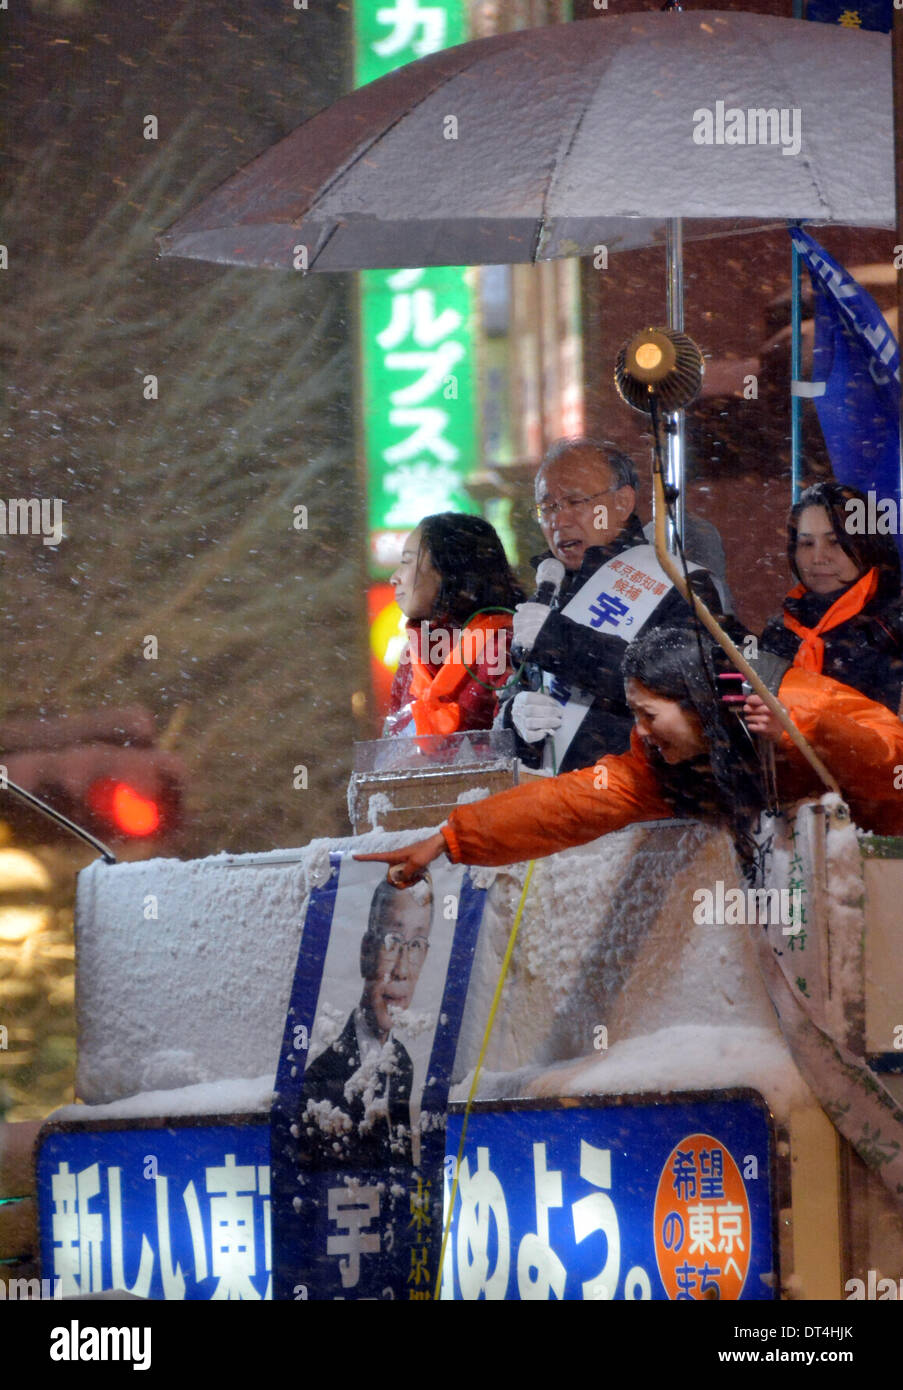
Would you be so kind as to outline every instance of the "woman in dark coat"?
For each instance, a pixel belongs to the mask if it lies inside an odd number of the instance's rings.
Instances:
[[[445,735],[467,730],[491,728],[497,708],[497,691],[511,676],[509,649],[513,607],[524,598],[495,529],[485,519],[469,514],[443,513],[425,517],[404,542],[401,561],[391,578],[398,605],[407,618],[408,641],[393,682],[384,735]]]
[[[790,660],[794,666],[820,673],[853,688],[899,713],[903,688],[903,617],[899,555],[892,536],[856,533],[867,513],[865,496],[855,489],[832,481],[818,483],[803,492],[788,517],[788,553],[791,570],[800,583],[785,598],[782,614],[768,620],[760,640],[763,649]]]

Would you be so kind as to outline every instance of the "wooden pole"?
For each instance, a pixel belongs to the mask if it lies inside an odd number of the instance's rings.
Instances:
[[[662,568],[694,610],[709,632],[779,721],[785,731],[828,789],[839,794],[840,789],[833,776],[792,721],[785,707],[764,684],[699,597],[695,595],[690,596],[684,577],[674,559],[668,552],[665,528],[665,501],[661,462],[657,459],[653,477],[653,500],[656,556]]]

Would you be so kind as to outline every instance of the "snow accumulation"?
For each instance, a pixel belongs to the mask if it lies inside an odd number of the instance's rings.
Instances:
[[[195,861],[160,859],[109,866],[98,860],[80,874],[76,910],[76,957],[78,1045],[77,1094],[87,1103],[105,1103],[136,1094],[234,1078],[246,1079],[275,1074],[309,887],[328,880],[330,851],[400,846],[422,836],[423,830],[372,834],[332,841],[316,840],[303,849],[239,856],[219,855]]]
[[[181,1087],[176,1089],[145,1092],[109,1103],[92,1105],[74,1104],[63,1106],[52,1113],[53,1121],[79,1121],[89,1125],[98,1120],[195,1115],[224,1115],[258,1113],[268,1115],[273,1100],[273,1076],[268,1074],[254,1079],[232,1079]]]
[[[810,1092],[793,1063],[779,1033],[770,1029],[747,1027],[683,1025],[615,1043],[608,1050],[546,1068],[529,1067],[512,1074],[482,1073],[477,1098],[546,1097],[661,1092],[738,1087],[751,1087],[762,1094],[779,1121],[785,1120],[792,1108],[815,1104]],[[452,1101],[466,1101],[472,1076],[464,1079],[451,1096]]]
[[[510,1096],[754,1086],[780,1114],[809,1096],[783,1042],[752,951],[747,927],[699,925],[692,914],[693,891],[702,884],[739,882],[737,863],[727,833],[691,822],[649,822],[536,862],[487,1058],[482,1093]],[[158,860],[110,867],[96,862],[80,877],[77,916],[79,1051],[78,1092],[96,1117],[265,1110],[272,1090],[308,891],[328,879],[330,852],[398,847],[429,833],[424,828],[313,842],[304,849],[188,862]],[[486,873],[487,896],[452,1078],[459,1084],[473,1069],[526,875],[525,864]],[[86,1118],[86,1105],[59,1112]]]
[[[485,798],[491,794],[489,788],[480,786],[467,789],[458,794],[457,799],[457,804],[466,804],[475,802]]]
[[[834,1037],[843,1038],[848,1024],[848,1004],[861,995],[862,988],[865,911],[861,854],[856,831],[839,796],[829,793],[821,800],[830,818],[826,838],[826,856],[831,869],[827,879],[828,931],[832,949],[831,969],[832,985],[826,1008],[826,1020]],[[843,814],[838,815],[839,808],[843,808]]]
[[[367,822],[373,830],[378,829],[382,818],[392,812],[394,808],[391,798],[385,792],[378,792],[371,795],[368,799]]]
[[[700,884],[720,880],[736,884],[738,868],[727,835],[685,821],[636,825],[590,845],[537,861],[515,951],[486,1065],[493,1070],[513,1069],[529,1061],[552,1062],[579,1057],[592,1050],[599,1026],[605,1026],[610,1041],[659,1031],[665,1026],[695,1023],[775,1027],[772,1010],[749,949],[745,928],[699,926],[692,921],[692,891]],[[460,1071],[468,1070],[476,1053],[523,880],[524,865],[503,872],[489,896],[459,1047]]]

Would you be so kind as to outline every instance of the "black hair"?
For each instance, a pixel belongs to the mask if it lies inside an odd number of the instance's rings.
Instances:
[[[723,690],[719,689],[718,672],[730,668],[713,642],[687,629],[657,628],[630,644],[622,664],[622,676],[644,685],[652,694],[674,701],[699,719],[707,746],[707,756],[672,766],[652,747],[646,752],[659,777],[662,793],[677,815],[730,822],[741,835],[753,817],[767,805],[755,744],[730,706],[722,704]]]
[[[425,888],[418,885],[410,889],[399,889],[385,878],[381,879],[374,892],[371,900],[366,931],[361,941],[360,956],[360,969],[362,978],[366,981],[374,979],[377,974],[379,956],[385,931],[383,923],[386,908],[389,903],[396,901],[399,892],[422,894],[427,891],[430,904],[433,900],[432,883],[429,873],[425,872],[421,881]]]
[[[607,464],[614,475],[615,487],[620,488],[626,486],[632,487],[638,496],[640,487],[637,467],[632,458],[611,441],[589,436],[564,437],[554,442],[545,453],[539,471],[556,462],[564,456],[575,451],[585,451],[597,455],[601,461]]]
[[[461,626],[478,610],[489,608],[513,608],[524,599],[525,595],[508,561],[500,539],[492,525],[481,517],[469,514],[446,512],[425,517],[420,521],[421,544],[440,577],[440,588],[430,616],[430,621]]]
[[[791,509],[788,518],[788,558],[792,573],[801,581],[796,562],[799,524],[802,513],[808,507],[820,507],[826,512],[834,534],[842,550],[858,567],[860,577],[873,567],[877,568],[879,579],[876,597],[886,599],[899,597],[901,585],[901,569],[899,553],[892,537],[886,534],[856,534],[849,531],[850,513],[847,509],[847,502],[856,501],[867,507],[867,496],[857,489],[835,481],[821,481],[805,489]]]

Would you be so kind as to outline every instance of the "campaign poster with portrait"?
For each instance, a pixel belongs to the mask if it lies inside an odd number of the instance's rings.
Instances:
[[[402,891],[387,883],[384,865],[356,862],[350,854],[332,854],[328,881],[313,890],[308,901],[278,1069],[271,1132],[274,1298],[300,1300],[432,1298],[441,1238],[447,1096],[485,895],[463,867],[440,861],[423,880]]]

